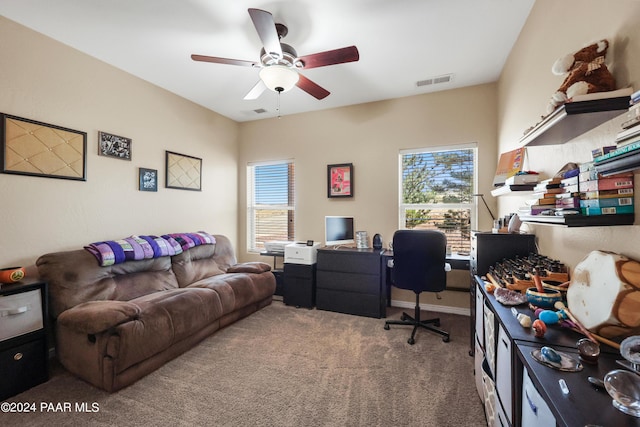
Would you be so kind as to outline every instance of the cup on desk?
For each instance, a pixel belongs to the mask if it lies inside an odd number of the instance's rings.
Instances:
[[[451,256],[452,252],[452,247],[451,245],[447,245],[446,248],[446,256]]]

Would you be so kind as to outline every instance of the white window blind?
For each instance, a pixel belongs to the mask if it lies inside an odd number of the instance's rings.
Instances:
[[[404,229],[435,229],[446,233],[447,243],[455,251],[470,251],[470,231],[475,226],[476,210],[473,196],[476,186],[476,145],[432,148],[400,151],[400,197],[399,228]]]
[[[248,251],[264,251],[264,242],[276,240],[278,241],[295,240],[294,230],[295,220],[294,177],[294,163],[290,161],[248,164],[247,190],[248,198],[247,204],[248,208],[247,223]]]

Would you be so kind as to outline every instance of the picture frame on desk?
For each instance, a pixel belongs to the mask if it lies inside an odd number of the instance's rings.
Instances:
[[[354,196],[354,174],[353,176],[354,169],[352,163],[345,163],[341,164],[332,164],[327,166],[327,198],[350,198]]]

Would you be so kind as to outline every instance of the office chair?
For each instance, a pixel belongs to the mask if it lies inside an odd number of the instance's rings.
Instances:
[[[421,320],[420,313],[419,297],[421,292],[442,292],[446,286],[446,237],[442,232],[433,230],[399,230],[394,233],[393,240],[393,268],[391,274],[393,286],[403,289],[412,290],[416,296],[415,314],[413,318],[403,311],[401,320],[386,320],[384,330],[390,330],[389,325],[410,325],[414,326],[412,334],[408,341],[412,346],[415,342],[415,336],[418,328],[424,328],[441,335],[444,342],[449,342],[450,338],[449,333],[438,328],[440,324],[440,318]]]

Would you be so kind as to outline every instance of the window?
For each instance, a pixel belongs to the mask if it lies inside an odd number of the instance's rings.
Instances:
[[[454,252],[470,250],[470,230],[476,227],[476,212],[474,194],[476,186],[476,144],[451,147],[443,147],[413,150],[403,150],[400,154],[400,225],[400,229],[438,229],[447,235],[447,243]]]
[[[247,221],[248,251],[264,251],[264,241],[278,241],[295,240],[294,233],[294,216],[295,212],[294,193],[294,165],[292,161],[279,161],[281,162],[259,163],[249,164],[247,171],[248,198],[247,202],[248,210]]]

